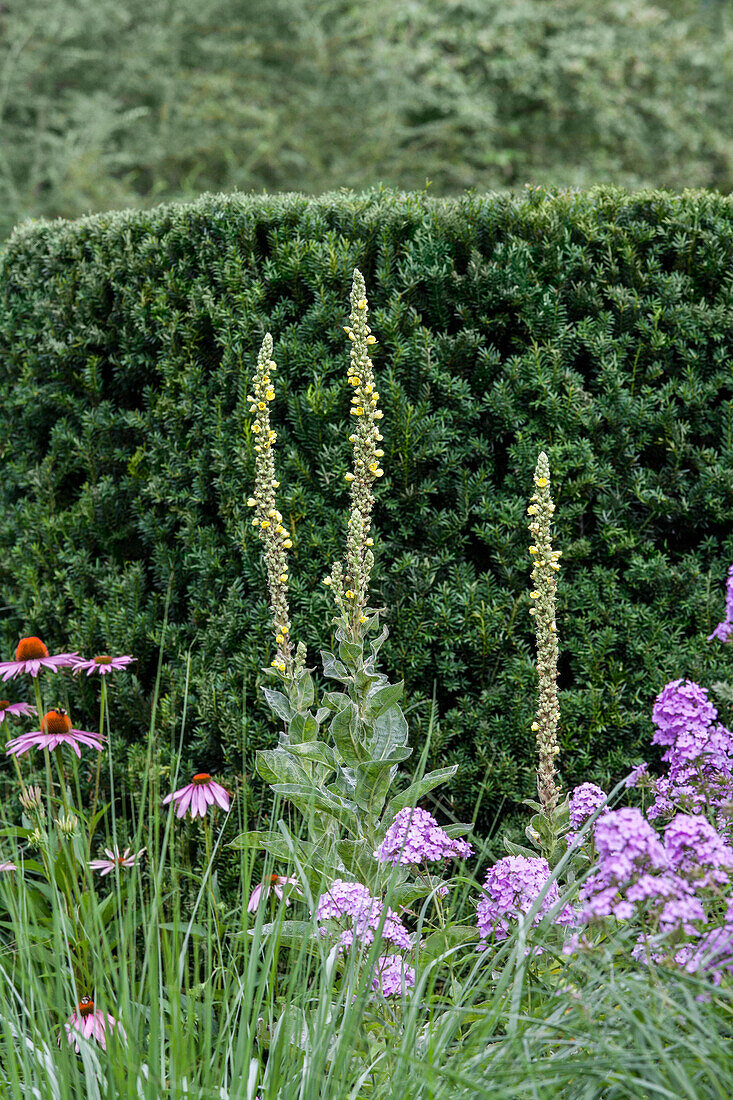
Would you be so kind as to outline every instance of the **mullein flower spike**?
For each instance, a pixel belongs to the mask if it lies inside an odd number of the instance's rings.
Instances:
[[[359,625],[366,621],[368,588],[374,561],[370,532],[373,503],[372,485],[384,472],[379,463],[385,452],[378,446],[383,440],[377,422],[383,418],[383,413],[378,407],[379,394],[375,387],[373,368],[367,349],[376,342],[367,323],[367,305],[365,283],[360,271],[355,268],[350,299],[351,313],[345,331],[351,343],[348,382],[353,389],[350,412],[353,419],[353,429],[349,439],[353,446],[353,469],[344,476],[350,488],[351,499],[345,564],[336,563],[325,583],[330,587],[338,610],[349,622],[352,632],[357,634]]]
[[[263,340],[252,385],[253,393],[247,396],[254,419],[250,428],[256,440],[254,445],[256,473],[254,496],[249,498],[246,504],[255,510],[252,522],[263,542],[276,647],[276,655],[271,665],[283,673],[294,671],[290,633],[291,626],[289,616],[287,551],[293,546],[290,534],[276,505],[275,491],[280,484],[276,481],[273,448],[278,434],[270,429],[269,406],[275,397],[273,377],[277,366],[272,359],[273,345],[272,336],[268,333]]]
[[[531,597],[534,603],[529,612],[535,619],[539,692],[537,716],[531,728],[535,732],[539,758],[537,776],[538,797],[544,815],[550,817],[557,806],[560,790],[555,777],[555,759],[559,752],[557,733],[559,714],[557,687],[558,646],[555,611],[559,551],[553,551],[550,538],[550,530],[554,508],[550,495],[549,463],[545,452],[540,452],[534,476],[535,493],[528,508],[530,519],[529,528],[533,541],[528,551],[533,560]]]

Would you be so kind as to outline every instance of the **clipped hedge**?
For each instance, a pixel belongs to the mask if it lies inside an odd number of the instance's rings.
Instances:
[[[535,676],[525,512],[538,451],[549,453],[557,512],[553,545],[563,551],[558,620],[564,781],[609,781],[648,752],[653,698],[667,680],[685,675],[708,685],[730,673],[726,647],[704,639],[723,615],[725,573],[733,557],[733,199],[710,193],[543,192],[437,200],[379,189],[363,194],[204,197],[194,204],[19,226],[5,248],[0,275],[0,646],[7,660],[21,633],[39,633],[51,647],[137,655],[136,673],[115,679],[117,736],[128,748],[128,778],[134,785],[141,733],[148,727],[166,594],[171,589],[159,715],[161,764],[178,738],[187,649],[192,653],[186,761],[225,775],[250,770],[254,748],[272,745],[277,731],[256,692],[260,668],[272,657],[260,546],[246,509],[255,469],[245,396],[263,333],[272,331],[279,372],[277,419],[282,509],[293,536],[292,633],[308,643],[310,664],[330,641],[330,604],[321,580],[344,541],[349,453],[346,319],[352,269],[358,265],[367,280],[385,439],[385,475],[377,488],[375,599],[389,608],[390,637],[381,658],[391,679],[405,677],[413,743],[421,746],[434,689],[439,713],[429,763],[463,765],[439,808],[465,820],[481,791],[481,821],[533,792]]]

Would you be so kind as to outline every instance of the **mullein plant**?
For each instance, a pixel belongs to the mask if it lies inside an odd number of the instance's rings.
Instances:
[[[344,560],[335,562],[324,582],[334,599],[336,652],[321,650],[323,673],[340,686],[323,694],[320,706],[315,707],[315,685],[301,643],[292,656],[284,551],[292,545],[276,505],[274,451],[276,435],[269,426],[268,405],[274,398],[272,340],[267,334],[258,358],[250,409],[254,413],[256,482],[254,495],[248,502],[255,511],[253,521],[265,547],[276,654],[265,674],[278,682],[278,688],[263,688],[265,699],[282,724],[278,747],[257,752],[256,769],[274,791],[299,809],[306,824],[309,844],[298,841],[281,820],[277,830],[243,833],[232,844],[237,848],[262,847],[277,861],[295,862],[316,893],[326,881],[354,876],[374,893],[381,894],[389,881],[395,898],[405,905],[437,888],[428,872],[416,879],[413,866],[391,861],[388,866],[375,855],[399,812],[415,805],[418,798],[455,774],[457,765],[430,772],[387,801],[400,764],[410,756],[407,722],[400,706],[404,683],[392,684],[376,667],[379,651],[389,633],[379,620],[383,610],[369,607],[369,584],[374,564],[371,524],[374,484],[383,476],[379,398],[369,351],[377,343],[369,327],[365,283],[360,271],[354,270],[350,314],[345,330],[350,346],[348,376],[353,464],[344,477],[351,491]],[[445,833],[457,838],[470,827],[456,824]]]
[[[550,474],[547,454],[540,452],[534,474],[534,492],[527,510],[530,519],[528,525],[532,541],[529,551],[532,562],[532,583],[530,615],[534,618],[536,638],[538,682],[538,709],[531,728],[535,735],[538,755],[537,774],[538,801],[528,800],[524,803],[536,812],[524,833],[533,845],[552,866],[564,853],[566,846],[558,843],[568,830],[569,814],[567,798],[561,800],[561,790],[557,778],[556,761],[560,751],[558,740],[559,711],[557,682],[558,644],[556,613],[557,576],[561,551],[552,550],[551,527],[555,507],[550,495]],[[534,854],[519,846],[504,842],[507,849],[514,855]]]

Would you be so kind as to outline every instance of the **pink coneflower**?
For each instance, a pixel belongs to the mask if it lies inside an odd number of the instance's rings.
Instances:
[[[56,673],[59,668],[69,667],[78,656],[78,653],[67,653],[50,656],[47,647],[39,638],[32,636],[21,639],[16,649],[15,661],[5,662],[0,662],[0,671],[3,681],[13,678],[23,673],[27,673],[33,677],[37,677],[41,668],[46,668]]]
[[[23,702],[11,704],[7,699],[0,699],[0,724],[4,721],[7,715],[22,715],[29,716],[35,714],[35,708],[28,703]]]
[[[0,872],[9,872],[17,870],[17,865],[9,861],[0,861]]]
[[[223,787],[212,780],[210,775],[206,773],[199,773],[194,775],[190,784],[179,790],[166,796],[163,800],[163,804],[167,804],[173,801],[177,802],[176,816],[182,818],[189,809],[193,819],[198,815],[203,818],[209,805],[216,803],[225,811],[229,810],[229,795]]]
[[[68,744],[79,758],[81,745],[102,751],[106,737],[100,734],[73,729],[70,718],[65,710],[57,708],[51,710],[44,715],[41,725],[43,729],[21,735],[6,743],[6,754],[19,756],[24,754],[34,747],[45,748],[51,750],[62,744]]]
[[[115,1029],[122,1040],[126,1039],[126,1033],[122,1025],[109,1014],[95,1008],[92,998],[84,995],[79,1002],[77,1009],[70,1016],[64,1026],[69,1044],[74,1044],[76,1053],[80,1053],[80,1049],[75,1032],[87,1039],[93,1038],[106,1050],[106,1030],[111,1031]],[[59,1046],[62,1039],[59,1035]]]
[[[284,896],[284,892],[283,887],[289,885],[296,887],[296,892],[300,894],[298,878],[292,877],[279,876],[274,874],[267,877],[262,883],[255,887],[250,897],[247,908],[247,912],[256,912],[262,896],[268,896],[272,890],[281,901]],[[289,898],[285,898],[286,905],[290,904]]]
[[[72,672],[75,675],[85,669],[88,677],[96,672],[100,675],[104,675],[113,670],[124,670],[126,666],[137,660],[130,656],[112,657],[108,655],[102,655],[89,660],[78,659],[73,663]]]
[[[131,848],[125,848],[121,854],[119,848],[115,845],[114,849],[104,849],[105,853],[108,858],[89,861],[89,867],[94,870],[98,870],[104,876],[112,872],[117,865],[124,867],[132,867],[142,856],[147,848],[140,849],[137,853],[133,853]]]

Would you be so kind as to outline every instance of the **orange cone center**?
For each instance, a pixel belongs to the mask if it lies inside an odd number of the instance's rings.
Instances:
[[[207,773],[199,773],[194,775],[192,781],[193,785],[204,785],[208,784],[211,780],[211,776]]]
[[[20,640],[16,650],[16,661],[26,661],[50,656],[48,650],[44,643],[38,637],[32,636]]]
[[[109,655],[104,655],[102,656],[98,656],[94,658],[94,662],[99,665],[102,665],[111,663],[112,659]]]
[[[68,733],[72,727],[71,721],[67,713],[60,709],[55,709],[46,713],[43,718],[41,725],[42,732],[52,734],[57,734]]]
[[[0,700],[0,710],[4,710],[6,708],[10,705],[9,700]]]
[[[94,1002],[89,996],[83,996],[78,1005],[78,1009],[80,1016],[85,1017],[93,1013],[94,1011]]]

